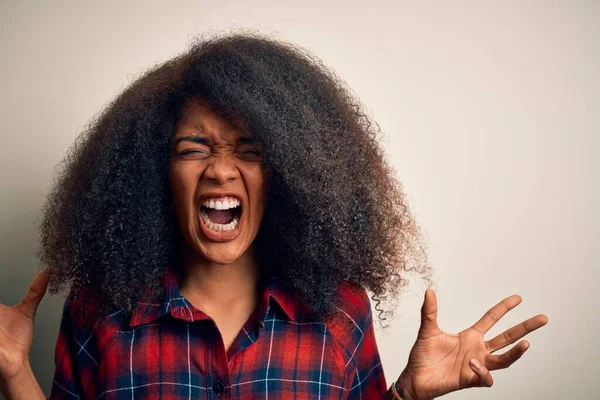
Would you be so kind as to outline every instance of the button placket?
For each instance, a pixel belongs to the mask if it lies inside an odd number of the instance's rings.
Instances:
[[[231,390],[227,355],[224,348],[223,341],[217,326],[213,321],[213,325],[210,330],[210,354],[209,358],[210,372],[207,367],[207,371],[208,375],[212,381],[212,385],[209,387],[213,390],[210,398],[221,399],[229,399],[231,395],[230,390]]]
[[[224,392],[224,388],[225,388],[223,381],[221,379],[217,378],[214,383],[213,382],[212,388],[215,394],[220,395]]]

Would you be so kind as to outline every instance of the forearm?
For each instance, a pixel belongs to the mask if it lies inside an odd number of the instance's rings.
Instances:
[[[47,400],[34,374],[30,364],[27,364],[22,370],[22,371],[8,381],[4,382],[0,382],[0,390],[6,400]]]

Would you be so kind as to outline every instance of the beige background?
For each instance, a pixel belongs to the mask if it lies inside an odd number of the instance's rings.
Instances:
[[[87,2],[36,2],[2,1],[0,8],[0,129],[2,136],[0,151],[0,302],[11,303],[18,301],[38,267],[34,254],[37,244],[36,224],[55,166],[89,119],[145,69],[184,50],[191,36],[212,29],[249,27],[301,44],[317,54],[354,88],[386,135],[385,147],[403,182],[414,212],[430,238],[441,327],[454,333],[469,326],[492,305],[509,294],[520,293],[525,301],[492,331],[491,335],[541,311],[550,317],[549,326],[531,335],[531,349],[512,369],[494,372],[495,386],[491,389],[473,389],[445,396],[450,399],[590,399],[598,397],[599,354],[595,342],[600,326],[598,315],[599,247],[600,53],[600,1],[399,2],[395,1],[219,1]],[[402,298],[394,321],[387,331],[376,332],[388,382],[399,376],[417,331],[422,285],[416,282]],[[53,370],[53,354],[63,298],[49,297],[43,301],[36,323],[32,362],[43,388],[49,391]]]

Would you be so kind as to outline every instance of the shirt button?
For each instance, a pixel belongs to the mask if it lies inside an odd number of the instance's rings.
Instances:
[[[217,378],[212,387],[214,392],[217,394],[219,394],[223,392],[224,390],[224,386],[223,382],[219,379],[218,380]]]

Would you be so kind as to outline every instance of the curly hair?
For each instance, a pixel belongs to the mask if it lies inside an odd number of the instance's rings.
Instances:
[[[62,162],[43,211],[39,257],[50,273],[50,293],[57,293],[70,286],[72,296],[91,288],[103,313],[116,305],[129,313],[142,296],[161,294],[161,277],[166,268],[180,269],[181,236],[172,211],[168,174],[170,142],[184,102],[192,96],[201,96],[220,114],[239,124],[240,117],[262,148],[267,184],[267,200],[264,218],[255,242],[263,276],[277,276],[298,292],[317,318],[327,318],[336,306],[335,293],[342,281],[370,291],[375,302],[394,298],[407,282],[403,273],[412,270],[427,278],[430,272],[421,234],[407,204],[406,197],[379,143],[380,130],[342,80],[319,59],[293,44],[255,34],[239,33],[195,39],[184,53],[144,73],[98,115],[77,139]]]

